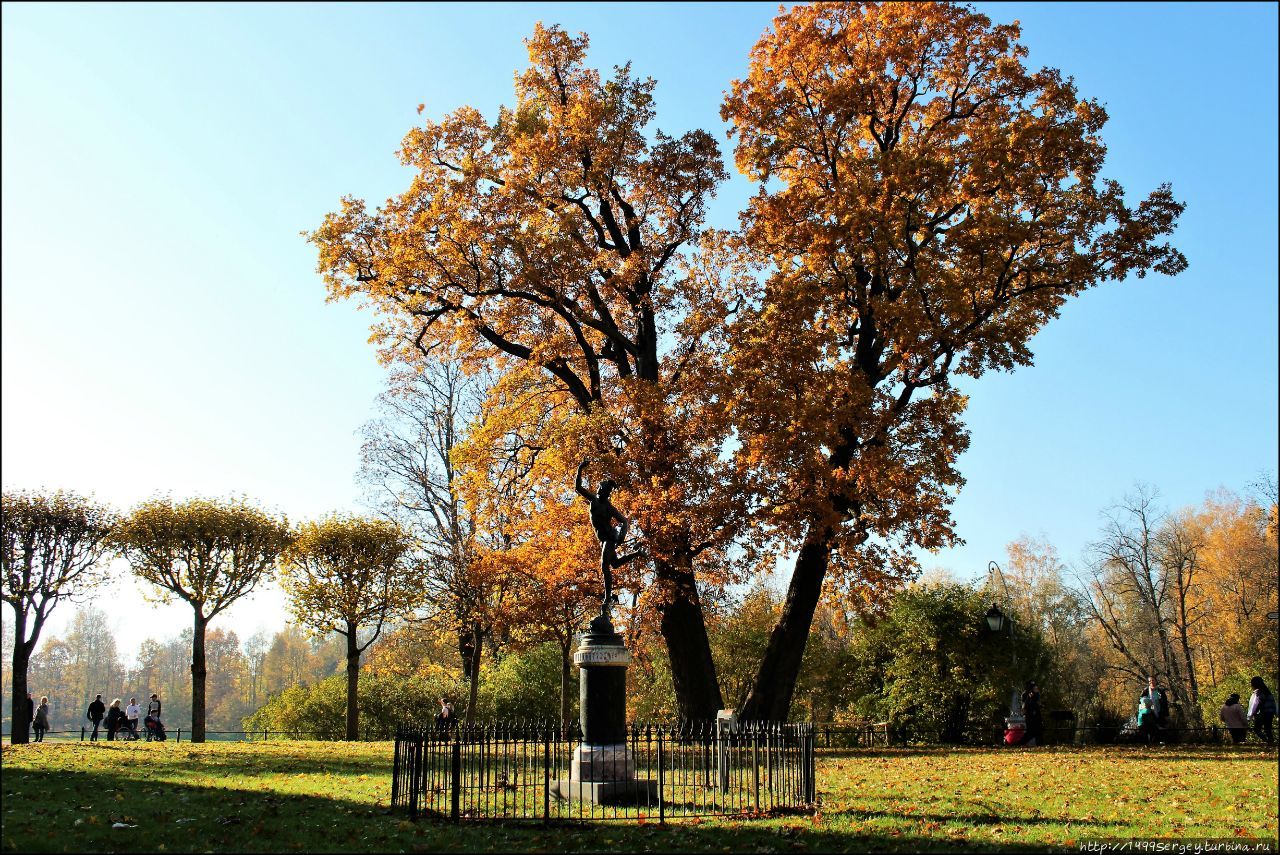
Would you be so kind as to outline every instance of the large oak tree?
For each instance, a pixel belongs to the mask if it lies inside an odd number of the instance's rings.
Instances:
[[[752,50],[748,75],[734,83],[721,111],[737,137],[736,166],[761,186],[743,217],[745,241],[769,268],[734,331],[731,381],[743,463],[762,480],[769,503],[764,533],[798,552],[783,611],[742,714],[750,718],[786,718],[814,611],[830,569],[855,590],[870,594],[914,573],[912,547],[937,548],[956,542],[949,506],[962,481],[955,462],[967,444],[963,397],[952,380],[1032,363],[1029,341],[1072,297],[1100,283],[1155,271],[1173,276],[1187,266],[1182,254],[1165,242],[1183,208],[1165,184],[1133,206],[1118,183],[1103,178],[1105,109],[1056,69],[1028,70],[1017,24],[999,26],[965,6],[940,3],[815,3],[782,12]]]
[[[374,337],[386,358],[413,361],[440,344],[455,346],[471,360],[539,382],[567,402],[558,420],[558,453],[599,458],[617,483],[648,552],[662,632],[671,654],[680,709],[685,716],[708,718],[722,705],[695,579],[695,558],[724,545],[734,512],[721,485],[728,469],[718,454],[728,429],[721,413],[709,405],[703,370],[712,359],[729,302],[712,277],[688,265],[686,252],[700,240],[706,202],[725,175],[718,148],[710,134],[694,130],[677,137],[645,132],[654,116],[652,79],[636,78],[626,65],[607,79],[584,64],[588,38],[539,25],[528,42],[530,67],[516,77],[516,104],[490,122],[470,106],[411,131],[404,139],[400,159],[417,172],[409,188],[374,212],[350,197],[311,235],[332,298],[361,296],[381,313]]]

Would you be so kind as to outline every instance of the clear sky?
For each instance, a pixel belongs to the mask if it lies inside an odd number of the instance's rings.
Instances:
[[[392,156],[423,102],[430,117],[469,103],[490,116],[512,97],[512,75],[528,61],[522,42],[538,19],[591,35],[591,61],[600,68],[627,61],[657,80],[658,126],[671,133],[702,126],[724,138],[717,107],[730,80],[744,74],[749,48],[776,12],[776,4],[710,4],[85,5],[5,4],[2,11],[2,466],[4,488],[64,487],[128,508],[158,490],[177,496],[246,494],[296,520],[335,510],[357,510],[357,434],[383,379],[366,339],[369,317],[351,304],[326,304],[312,249],[299,237],[349,192],[376,203],[406,186],[409,175]],[[1277,463],[1277,7],[1272,4],[1026,4],[978,4],[998,22],[1019,18],[1032,64],[1058,66],[1110,111],[1108,173],[1137,197],[1167,179],[1188,206],[1175,239],[1191,263],[1185,275],[1106,285],[1076,301],[1034,341],[1036,366],[970,383],[972,446],[960,463],[968,482],[954,510],[966,546],[923,560],[973,578],[1019,533],[1044,534],[1074,561],[1098,530],[1099,512],[1142,480],[1158,486],[1168,506],[1193,503],[1219,484],[1238,489]],[[189,625],[190,610],[118,595],[103,602],[127,644]],[[243,636],[282,622],[282,598],[269,588],[218,620]],[[736,175],[711,209],[711,224],[729,228],[752,188]],[[50,629],[58,633],[72,612],[63,608]]]

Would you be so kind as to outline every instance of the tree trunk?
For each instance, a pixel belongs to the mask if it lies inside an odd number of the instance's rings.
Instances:
[[[693,574],[688,558],[677,564],[656,561],[656,578],[661,594],[661,630],[669,652],[678,714],[681,719],[688,721],[713,720],[723,704],[702,610]]]
[[[11,745],[28,744],[30,723],[27,702],[28,668],[31,648],[24,637],[26,630],[26,615],[24,611],[15,607],[14,634],[14,646],[12,654]]]
[[[807,641],[827,570],[830,551],[827,532],[811,533],[798,554],[780,617],[771,634],[764,656],[740,713],[740,719],[747,720],[787,721]]]
[[[357,643],[356,626],[348,622],[346,635],[347,645],[347,688],[346,711],[346,741],[355,741],[359,739],[358,720],[358,684],[360,661],[360,653]]]
[[[473,625],[472,633],[471,672],[468,701],[465,720],[469,724],[475,720],[475,709],[477,704],[483,634],[482,627],[478,623]]]
[[[192,681],[191,737],[192,743],[201,743],[205,742],[206,724],[206,711],[205,707],[207,670],[206,666],[205,643],[207,620],[201,613],[200,609],[196,609],[193,624],[193,641],[191,671]]]

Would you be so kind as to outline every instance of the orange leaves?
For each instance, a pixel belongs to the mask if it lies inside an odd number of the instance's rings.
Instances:
[[[773,176],[778,182],[753,198],[744,217],[746,246],[768,273],[730,329],[727,357],[737,395],[731,405],[745,453],[739,460],[760,475],[776,505],[796,509],[778,533],[798,538],[807,520],[857,521],[843,545],[856,550],[868,533],[932,549],[954,541],[948,506],[962,481],[955,464],[969,441],[961,419],[966,400],[949,386],[951,372],[969,375],[1031,363],[1028,342],[1070,296],[1110,278],[1153,270],[1174,274],[1186,266],[1181,254],[1160,240],[1171,232],[1182,207],[1163,186],[1133,210],[1125,206],[1120,187],[1099,177],[1106,148],[1097,134],[1107,117],[1101,105],[1078,96],[1070,79],[1053,70],[1028,71],[1017,25],[997,25],[966,7],[948,4],[814,4],[782,12],[754,47],[748,76],[733,83],[721,115],[732,123],[737,167],[758,181]],[[882,567],[895,562],[884,552],[875,557]]]

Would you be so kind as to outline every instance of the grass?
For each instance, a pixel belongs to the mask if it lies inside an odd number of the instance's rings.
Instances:
[[[574,826],[413,824],[388,810],[391,744],[302,742],[178,744],[170,743],[59,743],[3,747],[3,851],[317,852],[640,851],[738,852],[799,851],[1009,851],[1075,849],[1078,841],[1103,838],[1277,838],[1277,759],[1274,751],[1217,747],[875,750],[824,753],[818,759],[819,810],[812,816],[678,821],[665,825],[582,824]]]

